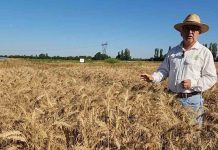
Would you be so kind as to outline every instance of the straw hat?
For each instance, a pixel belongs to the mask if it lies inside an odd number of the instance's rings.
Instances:
[[[199,26],[200,28],[200,33],[203,33],[208,31],[209,30],[209,26],[206,24],[201,23],[200,18],[197,14],[189,14],[185,19],[183,22],[184,23],[179,23],[174,26],[175,29],[180,32],[182,31],[182,27],[185,25],[192,25]]]

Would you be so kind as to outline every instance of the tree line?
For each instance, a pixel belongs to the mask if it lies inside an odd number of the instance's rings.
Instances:
[[[48,53],[42,53],[38,55],[30,55],[32,56],[24,55],[8,55],[10,56],[4,55],[0,55],[0,57],[15,58],[20,58],[37,59],[53,59],[70,60],[80,60],[80,58],[82,58],[92,60],[104,60],[110,58],[112,58],[106,54],[100,53],[102,52],[97,52],[93,57],[91,56],[74,56],[76,57],[70,56],[65,57],[59,56],[49,56]],[[125,50],[121,50],[116,57],[116,59],[123,60],[132,60],[131,58],[130,51],[127,47]]]
[[[13,58],[20,58],[35,59],[52,59],[56,60],[54,59],[61,60],[80,60],[80,58],[88,59],[92,59],[94,57],[90,56],[74,56],[76,57],[72,56],[63,57],[61,56],[49,56],[47,53],[45,54],[42,53],[38,55],[29,55],[31,56],[25,55],[0,55],[0,57]]]
[[[127,48],[124,50],[119,51],[116,57],[116,59],[123,60],[131,60],[130,50]],[[93,58],[95,60],[102,60],[110,58],[112,58],[106,54],[101,54],[103,53],[99,52],[95,54]]]
[[[97,52],[93,57],[91,56],[69,56],[65,57],[59,56],[50,56],[46,53],[44,54],[42,53],[38,55],[32,56],[34,55],[29,56],[25,55],[8,55],[10,56],[4,55],[0,55],[0,57],[16,58],[20,58],[37,59],[54,59],[71,60],[78,60],[81,58],[92,60],[104,60],[110,58],[112,58],[106,54],[100,53],[102,52]],[[132,58],[131,55],[130,51],[127,47],[126,49],[119,51],[116,57],[116,59],[121,60],[140,60],[157,61],[163,61],[166,55],[166,54],[163,53],[164,50],[161,48],[155,48],[154,51],[154,57],[148,58],[150,59],[142,58]],[[202,44],[210,50],[213,56],[215,61],[218,61],[217,52],[217,43],[212,43],[208,44]],[[171,50],[171,46],[170,45],[168,51]]]

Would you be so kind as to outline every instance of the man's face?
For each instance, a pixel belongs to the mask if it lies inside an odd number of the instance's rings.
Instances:
[[[194,43],[195,42],[196,42],[200,34],[200,27],[193,25],[185,25],[187,26],[183,26],[181,33],[182,36],[185,43],[190,44]]]

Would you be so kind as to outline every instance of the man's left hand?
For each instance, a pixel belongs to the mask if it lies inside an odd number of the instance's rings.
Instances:
[[[185,79],[187,80],[183,80],[181,83],[182,87],[185,89],[190,89],[191,87],[191,80],[189,79]]]

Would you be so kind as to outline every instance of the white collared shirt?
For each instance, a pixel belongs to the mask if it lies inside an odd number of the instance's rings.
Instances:
[[[168,53],[163,62],[160,66],[157,71],[152,74],[154,78],[154,83],[160,82],[162,80],[167,78],[168,76],[168,89],[172,91],[172,92],[181,93],[189,93],[195,91],[202,91],[202,92],[210,88],[216,83],[217,79],[216,69],[214,63],[213,56],[209,49],[202,45],[197,41],[193,46],[184,53],[184,50],[181,44],[171,49]],[[181,82],[186,79],[190,79],[191,81],[191,89],[187,90],[182,87]]]

